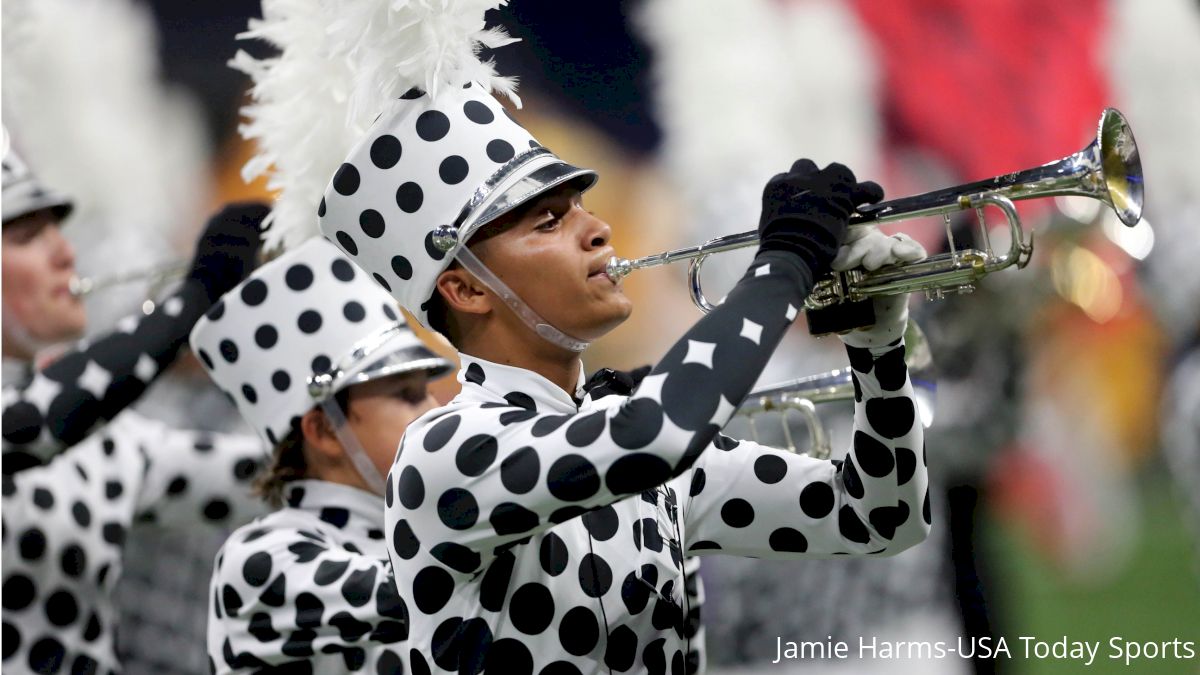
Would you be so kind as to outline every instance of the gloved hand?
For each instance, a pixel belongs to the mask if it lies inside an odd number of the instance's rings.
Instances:
[[[651,366],[646,365],[627,372],[606,368],[596,371],[583,385],[584,392],[589,393],[594,401],[609,395],[629,396],[651,370]]]
[[[258,253],[261,247],[260,225],[271,209],[264,204],[255,202],[228,204],[210,218],[196,245],[192,266],[186,278],[202,284],[210,303],[215,302],[219,297],[233,288],[248,276],[256,267]]]
[[[883,196],[883,190],[874,182],[858,182],[851,170],[837,162],[819,170],[811,160],[801,159],[794,163],[788,173],[778,174],[767,183],[762,198],[763,208],[759,223],[760,251],[780,250],[796,254],[809,269],[814,280],[827,275],[830,265],[846,235],[849,216],[860,205],[878,202]]]
[[[874,226],[856,226],[848,234],[846,244],[839,251],[831,266],[835,271],[845,271],[858,267],[873,271],[888,265],[918,261],[927,257],[926,249],[906,234],[885,235]],[[855,330],[841,336],[844,343],[858,347],[877,347],[887,345],[903,335],[908,319],[908,294],[877,297],[873,299],[875,325]]]

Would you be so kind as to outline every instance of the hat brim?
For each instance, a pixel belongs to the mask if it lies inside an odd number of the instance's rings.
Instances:
[[[336,388],[335,392],[351,386],[391,376],[421,372],[425,372],[431,380],[449,374],[453,367],[451,363],[423,346],[414,346],[393,352],[373,362],[361,371],[343,379]]]
[[[46,192],[26,199],[12,199],[12,208],[5,208],[3,214],[3,223],[7,224],[11,221],[30,214],[45,210],[50,211],[59,222],[65,221],[74,210],[74,204],[64,196]]]
[[[538,148],[528,154],[528,160],[516,162],[514,168],[500,178],[488,199],[475,209],[461,226],[464,241],[468,241],[478,229],[543,194],[571,181],[582,178],[580,192],[588,191],[597,181],[599,176],[592,170],[575,167],[542,148]]]

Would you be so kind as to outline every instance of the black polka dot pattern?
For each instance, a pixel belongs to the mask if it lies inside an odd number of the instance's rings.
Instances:
[[[253,474],[240,467],[257,465],[263,455],[258,439],[179,431],[126,410],[100,432],[62,452],[62,460],[6,476],[2,510],[5,521],[3,584],[5,671],[22,663],[57,672],[119,671],[114,644],[114,608],[111,593],[118,582],[127,534],[136,520],[152,520],[164,527],[193,527],[210,518],[204,507],[211,501],[246,491]],[[225,516],[244,519],[253,504],[244,499],[226,508]],[[236,570],[239,576],[253,581],[262,571],[257,558]],[[229,593],[229,605],[236,608],[245,595]]]
[[[446,573],[434,567],[429,574],[429,594],[414,602],[405,601],[397,592],[385,555],[386,541],[371,535],[384,525],[377,499],[368,493],[321,481],[305,480],[294,483],[288,500],[292,508],[271,514],[233,533],[220,553],[212,584],[218,600],[211,606],[209,656],[222,670],[240,668],[250,664],[302,670],[306,672],[397,672],[403,641],[409,637],[409,619],[413,612],[434,607],[447,587]],[[453,568],[468,568],[477,555],[466,547],[446,544],[432,552],[436,559]]]
[[[695,324],[627,399],[620,395],[578,401],[540,376],[463,356],[463,393],[450,405],[417,421],[406,433],[392,471],[395,494],[386,510],[389,554],[413,622],[409,637],[414,671],[458,671],[463,640],[491,641],[481,667],[498,671],[539,673],[562,661],[590,673],[599,663],[616,673],[653,665],[683,669],[686,657],[684,551],[782,557],[903,548],[924,534],[912,516],[886,540],[870,521],[871,510],[904,501],[915,505],[923,495],[924,473],[919,467],[905,486],[897,486],[895,462],[888,476],[874,477],[886,459],[860,464],[852,447],[843,467],[719,436],[798,313],[809,283],[791,256],[770,251],[759,258],[719,309]],[[406,155],[391,172],[370,175],[382,195],[345,197],[330,189],[321,229],[341,246],[338,232],[353,233],[357,249],[345,249],[363,269],[387,283],[398,301],[421,316],[432,293],[430,282],[450,259],[432,247],[431,228],[455,222],[462,205],[512,149],[533,147],[499,106],[483,98],[492,117],[465,109],[475,88],[449,99],[422,97],[396,105],[399,113],[381,118],[372,134],[396,134]],[[889,437],[902,423],[892,409],[883,411],[894,426],[880,430],[866,408],[878,399],[911,397],[908,383],[884,395],[874,361],[890,349],[868,349],[855,370],[863,396],[858,429],[887,448],[919,446],[919,424]],[[378,208],[388,220],[382,246],[364,247],[356,220],[365,208]],[[425,495],[415,509],[404,506],[398,478],[408,468],[419,473]],[[410,181],[421,189],[420,226],[400,208],[399,188]],[[477,435],[497,439],[481,458],[460,449]],[[347,162],[375,172],[365,142]],[[457,544],[479,555],[479,568],[469,572],[459,549],[441,544]],[[391,262],[399,254],[413,266],[412,279],[401,279]],[[525,598],[551,616],[512,614]],[[535,405],[532,411],[509,400],[514,392],[526,394]],[[801,491],[815,483],[827,486],[829,494],[811,490],[802,502]],[[400,170],[420,154],[422,170]],[[896,523],[895,513],[877,514],[877,523]],[[607,622],[596,612],[603,597]]]

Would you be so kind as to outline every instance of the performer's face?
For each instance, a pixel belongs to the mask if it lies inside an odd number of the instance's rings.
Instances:
[[[582,195],[577,188],[569,184],[547,193],[503,222],[489,226],[485,230],[502,227],[502,231],[471,246],[477,256],[538,314],[566,334],[585,340],[596,339],[622,323],[632,312],[632,304],[621,288],[605,274],[605,264],[615,252],[609,243],[613,232],[608,224],[582,207]]]
[[[347,421],[352,432],[381,474],[386,476],[392,465],[400,440],[409,424],[418,417],[438,405],[427,389],[427,375],[424,371],[384,377],[355,385],[350,390]]]
[[[50,210],[42,210],[13,219],[3,225],[2,267],[4,320],[18,323],[16,327],[38,342],[53,343],[78,337],[85,329],[86,313],[82,301],[69,292],[69,282],[75,271],[75,258],[72,246],[61,234],[57,220]],[[18,342],[9,339],[10,329],[5,325],[5,346]]]

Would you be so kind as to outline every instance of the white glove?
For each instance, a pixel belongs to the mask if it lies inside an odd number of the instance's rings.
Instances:
[[[906,234],[885,235],[876,226],[856,226],[850,228],[846,240],[831,265],[834,271],[845,271],[859,267],[872,271],[888,265],[918,261],[927,257],[927,253],[921,245]],[[840,337],[847,345],[864,348],[885,346],[902,336],[907,326],[908,314],[908,294],[878,297],[873,300],[876,322],[873,326],[854,330]]]

